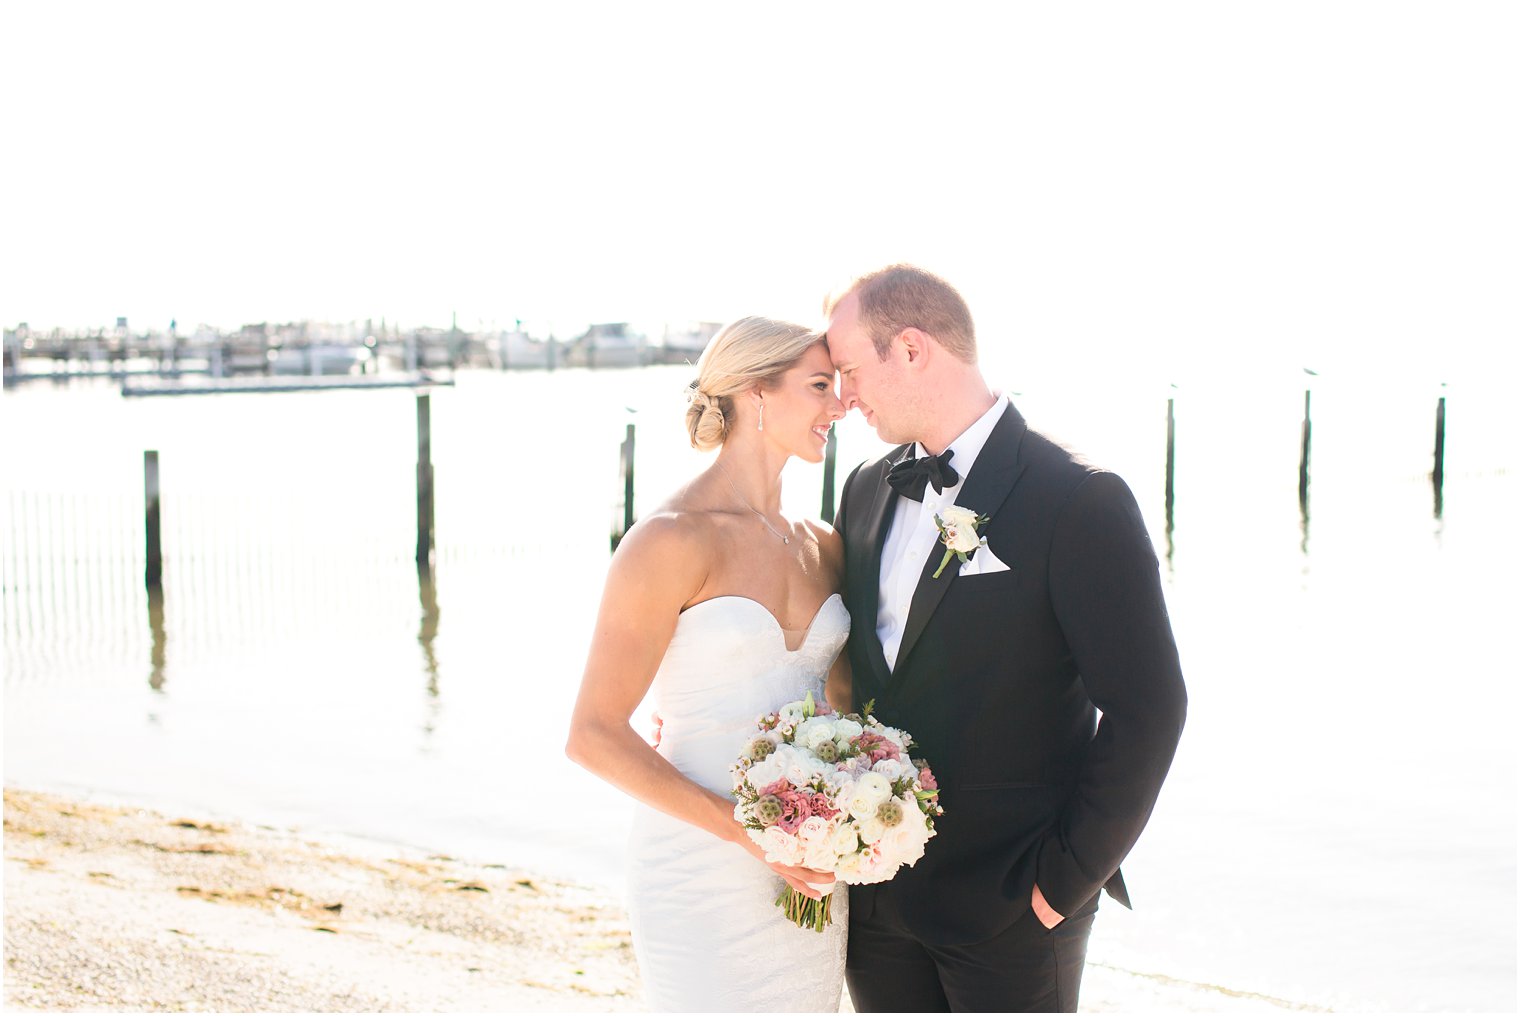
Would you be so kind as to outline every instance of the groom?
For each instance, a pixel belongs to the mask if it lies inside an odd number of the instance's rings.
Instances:
[[[1151,544],[1128,486],[1032,430],[1007,399],[990,391],[978,368],[971,315],[959,293],[942,279],[913,266],[895,265],[862,277],[829,302],[827,340],[846,408],[859,409],[883,440],[901,447],[854,470],[844,484],[835,526],[844,539],[855,704],[874,699],[877,719],[910,731],[937,777],[945,812],[922,860],[884,884],[852,888],[847,972],[851,996],[860,1011],[1075,1011],[1086,947],[1101,890],[1130,905],[1119,867],[1150,815],[1183,727],[1186,697]],[[978,531],[986,545],[934,576],[946,551],[934,518],[956,504],[987,518]]]

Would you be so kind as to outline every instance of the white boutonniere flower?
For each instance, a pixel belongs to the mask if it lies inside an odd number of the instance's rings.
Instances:
[[[978,534],[979,527],[989,521],[989,517],[981,515],[972,510],[959,506],[952,506],[944,510],[943,515],[936,513],[934,519],[940,533],[940,541],[946,548],[944,556],[933,576],[936,580],[953,557],[958,558],[963,565],[976,550],[986,544],[986,539]]]

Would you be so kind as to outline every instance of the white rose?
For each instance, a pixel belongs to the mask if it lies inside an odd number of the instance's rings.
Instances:
[[[968,552],[980,546],[981,540],[976,531],[978,514],[970,509],[958,506],[952,506],[941,512],[940,519],[945,531],[943,539],[946,546],[953,551]]]
[[[877,807],[891,797],[891,783],[880,774],[873,772],[867,772],[860,775],[856,781],[856,793],[864,792],[870,796]]]
[[[822,717],[815,717],[805,721],[799,725],[794,737],[794,742],[812,751],[816,752],[820,745],[834,739],[835,735],[832,720]]]
[[[775,759],[783,772],[790,766],[797,756],[797,748],[791,744],[780,744],[768,758]]]
[[[901,761],[890,759],[882,759],[872,766],[872,772],[886,779],[889,783],[897,780],[908,770]]]
[[[815,777],[825,771],[825,764],[811,756],[794,752],[786,762],[783,773],[785,777],[798,787],[803,787],[809,785]]]
[[[799,862],[802,852],[801,845],[797,839],[776,826],[771,826],[764,830],[759,843],[765,851],[766,861],[795,865]]]
[[[896,798],[903,810],[903,820],[891,830],[897,837],[905,842],[912,843],[916,852],[921,852],[924,844],[935,834],[928,826],[925,816],[910,792]]]
[[[745,774],[751,786],[757,791],[781,779],[784,771],[782,761],[778,758],[779,748],[777,752],[753,764]]]
[[[875,794],[860,786],[858,781],[850,790],[848,796],[842,799],[843,809],[858,821],[874,818],[880,802]]]
[[[854,824],[846,823],[835,830],[830,839],[830,847],[836,855],[842,856],[857,851],[860,845],[859,834]]]
[[[883,726],[877,732],[894,743],[901,749],[906,750],[910,738],[908,734],[898,728]]]
[[[876,844],[885,834],[887,827],[879,820],[873,816],[857,821],[856,826],[860,839],[867,845]]]
[[[830,830],[828,821],[818,816],[810,816],[799,825],[796,835],[799,841],[805,845],[812,845],[819,842],[826,842]]]
[[[853,884],[859,884],[858,876],[861,870],[864,855],[859,853],[852,853],[838,856],[834,864],[833,869],[838,879]]]
[[[874,819],[879,806],[891,797],[891,785],[885,778],[873,772],[866,772],[859,775],[849,792],[844,809],[857,820]]]
[[[842,744],[864,731],[862,725],[852,720],[840,717],[834,721],[835,739]]]
[[[820,842],[809,844],[802,860],[802,866],[825,872],[833,871],[838,859],[836,854],[831,848],[828,840],[824,839]]]

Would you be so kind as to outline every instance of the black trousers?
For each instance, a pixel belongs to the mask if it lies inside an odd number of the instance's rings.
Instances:
[[[847,980],[852,1000],[858,1012],[1076,1012],[1087,945],[1098,904],[1098,894],[1053,929],[1046,930],[1031,910],[993,939],[965,946],[941,947],[921,944],[903,924],[889,892],[877,892],[870,918],[851,919],[848,947]]]

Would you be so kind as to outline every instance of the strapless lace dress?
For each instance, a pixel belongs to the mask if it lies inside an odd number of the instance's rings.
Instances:
[[[641,805],[637,809],[630,837],[627,888],[634,947],[649,1008],[661,1011],[838,1011],[841,1000],[848,920],[848,893],[840,890],[833,901],[833,923],[822,933],[796,927],[773,903],[785,883],[753,855],[696,827]],[[785,634],[771,612],[756,600],[726,595],[700,602],[683,612],[652,685],[662,722],[660,753],[690,779],[726,797],[732,788],[730,769],[757,717],[811,691],[821,700],[826,673],[847,639],[851,618],[837,593],[823,603],[795,651],[788,649]]]

